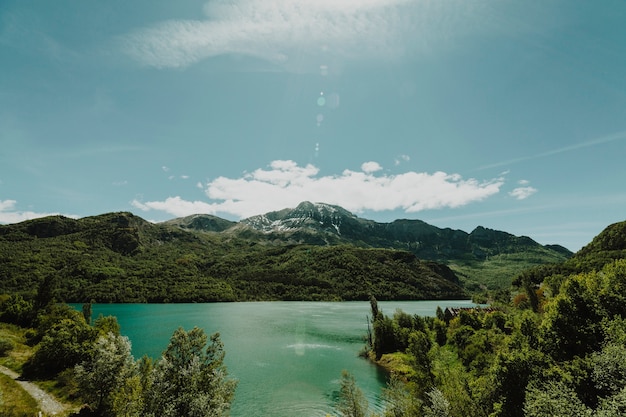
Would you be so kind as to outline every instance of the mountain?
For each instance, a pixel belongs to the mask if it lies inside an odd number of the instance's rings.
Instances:
[[[604,266],[617,260],[626,258],[626,221],[610,224],[603,231],[593,238],[591,242],[585,246],[564,262],[540,265],[525,271],[523,275],[515,278],[513,284],[518,286],[522,284],[522,278],[527,277],[536,285],[546,281],[547,278],[554,277],[554,282],[559,282],[565,277],[574,274],[587,273],[595,271],[600,271]]]
[[[169,225],[191,230],[210,232],[221,232],[233,227],[237,223],[214,216],[203,214],[198,214],[180,218],[178,218],[163,222],[162,224]]]
[[[341,244],[337,245],[281,244],[257,239],[264,234],[246,225],[208,216],[195,216],[157,224],[150,223],[130,213],[105,214],[76,220],[58,216],[48,217],[0,227],[0,293],[33,295],[42,284],[53,288],[58,299],[70,302],[187,302],[273,300],[366,300],[371,294],[382,300],[467,298],[467,294],[459,285],[457,276],[444,265],[418,259],[414,254],[406,251]],[[254,231],[255,240],[238,236],[246,231]]]
[[[244,219],[223,232],[229,235],[265,244],[353,245],[359,247],[396,249],[409,251],[419,258],[446,264],[460,276],[465,286],[470,289],[507,287],[521,271],[537,265],[562,262],[573,255],[570,251],[559,245],[541,245],[527,236],[518,237],[508,233],[478,226],[471,233],[447,228],[442,229],[418,220],[399,219],[387,224],[360,218],[341,207],[322,203],[303,202],[293,209],[286,209]]]
[[[234,222],[209,215],[195,215],[154,224],[130,213],[111,213],[78,219],[53,216],[0,227],[0,291],[32,293],[45,278],[54,277],[58,284],[60,298],[73,301],[97,300],[114,302],[300,299],[367,299],[370,293],[381,299],[457,298],[482,289],[508,288],[514,278],[529,268],[562,263],[573,254],[559,245],[542,246],[528,237],[521,237],[479,226],[471,232],[436,227],[419,220],[400,219],[389,223],[381,223],[359,217],[340,207],[321,203],[303,202],[295,208],[276,211]]]

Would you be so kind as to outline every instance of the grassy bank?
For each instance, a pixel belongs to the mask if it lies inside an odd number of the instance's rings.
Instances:
[[[36,416],[39,410],[38,405],[34,398],[29,395],[19,384],[10,377],[0,373],[0,416],[12,417],[31,416]]]
[[[11,377],[0,373],[0,416],[36,416],[39,409],[36,400],[31,396]],[[25,330],[13,325],[0,323],[0,341],[3,345],[10,346],[7,351],[0,355],[0,365],[4,366],[17,373],[21,373],[21,368],[24,363],[32,353],[32,349],[25,344]]]
[[[14,373],[10,376],[0,371],[0,417],[8,417],[37,416],[40,410],[40,406],[34,398],[14,379],[15,375],[21,374],[23,365],[33,355],[33,348],[26,343],[28,330],[11,324],[0,323],[0,344],[2,348],[0,352],[0,366],[8,369],[7,373]],[[38,386],[66,403],[70,403],[67,393],[67,386],[60,387],[58,381],[52,380],[50,381],[37,381]]]

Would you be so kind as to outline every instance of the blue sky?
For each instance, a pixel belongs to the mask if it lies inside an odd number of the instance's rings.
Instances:
[[[405,217],[469,232],[479,225],[530,237],[543,244],[560,244],[576,252],[610,223],[626,220],[626,1],[546,0],[538,3],[519,0],[242,0],[180,1],[149,0],[93,2],[3,0],[0,4],[0,223],[12,223],[53,213],[79,217],[128,210],[153,222],[203,212],[233,220],[297,205],[303,199],[340,205],[360,216],[383,222]]]

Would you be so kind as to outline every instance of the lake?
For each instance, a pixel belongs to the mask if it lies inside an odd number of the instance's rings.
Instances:
[[[242,303],[179,304],[93,304],[93,317],[113,315],[117,317],[123,335],[128,336],[132,343],[133,354],[137,358],[146,355],[157,359],[167,345],[173,332],[180,326],[188,330],[196,326],[204,329],[207,334],[219,332],[225,347],[227,365],[230,376],[239,380],[231,413],[233,417],[271,416],[276,417],[313,417],[331,414],[339,392],[341,372],[345,369],[355,376],[357,383],[367,398],[372,409],[379,410],[382,406],[380,398],[381,389],[386,385],[386,373],[357,355],[363,346],[368,327],[366,317],[371,314],[369,302],[246,302]],[[392,315],[397,307],[410,314],[434,316],[437,307],[465,307],[475,305],[470,301],[444,301],[378,302],[385,314]]]

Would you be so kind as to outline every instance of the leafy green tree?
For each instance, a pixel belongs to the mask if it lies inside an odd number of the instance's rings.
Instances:
[[[110,394],[110,404],[115,417],[142,417],[144,404],[143,399],[143,389],[140,375],[137,374],[124,379],[120,385]]]
[[[343,369],[341,378],[340,397],[338,407],[337,407],[343,417],[363,417],[367,416],[368,405],[367,400],[360,389],[356,384],[355,378],[347,371]]]
[[[521,281],[524,289],[528,298],[532,311],[536,313],[539,309],[539,301],[534,282],[533,282],[531,278],[528,274],[522,273]]]
[[[93,303],[89,302],[88,303],[84,303],[82,306],[82,313],[86,323],[91,325],[92,319],[92,304]]]
[[[75,311],[76,315],[57,319],[47,323],[43,335],[35,353],[24,366],[24,373],[30,377],[49,376],[55,375],[59,372],[72,367],[88,359],[93,350],[93,345],[97,335],[97,331],[85,323],[81,314]]]
[[[592,410],[586,407],[577,396],[575,391],[569,386],[564,383],[551,381],[544,384],[538,385],[531,384],[526,391],[526,397],[523,408],[525,417],[543,417],[547,416],[556,417],[569,417],[573,416],[582,417],[592,417]]]
[[[600,351],[592,354],[593,378],[594,384],[603,396],[608,396],[616,394],[626,386],[626,346],[619,344],[609,344]]]
[[[14,294],[4,301],[0,307],[0,320],[4,322],[15,324],[26,327],[31,326],[33,321],[34,313],[32,302],[25,300],[20,294]]]
[[[492,404],[496,406],[494,416],[521,417],[525,400],[525,394],[528,383],[538,378],[542,370],[547,368],[546,358],[540,352],[526,348],[498,353],[493,365],[489,368],[487,395],[481,400],[485,404]]]
[[[227,413],[234,395],[236,381],[228,378],[226,367],[223,362],[225,353],[218,333],[211,336],[211,342],[207,347],[207,337],[203,330],[196,327],[188,332],[181,328],[175,331],[168,346],[159,360],[154,367],[150,391],[146,397],[147,401],[145,412],[145,416],[176,417],[221,416]]]
[[[432,344],[428,335],[421,331],[414,331],[410,333],[409,340],[409,346],[407,351],[411,356],[411,362],[412,366],[415,371],[415,375],[414,380],[420,388],[421,393],[431,388],[434,381],[434,376],[432,373],[432,362],[429,354]]]
[[[576,356],[583,356],[598,349],[602,341],[601,316],[592,293],[587,291],[586,281],[588,277],[583,275],[573,277],[566,281],[563,285],[560,293],[548,303],[540,330],[543,349],[549,353],[557,360],[569,360]]]
[[[623,417],[626,413],[626,386],[619,391],[619,392],[614,395],[607,398],[602,399],[594,417]]]
[[[432,388],[427,394],[428,399],[430,403],[424,409],[424,417],[450,417],[450,404],[443,394],[440,390],[436,388]]]
[[[417,398],[411,391],[408,384],[402,380],[393,372],[386,388],[382,389],[382,397],[385,403],[385,409],[382,417],[417,417],[421,416],[422,401]]]
[[[38,287],[37,293],[34,302],[34,308],[37,310],[42,310],[50,304],[55,302],[56,294],[58,289],[57,280],[55,275],[50,274],[45,277]]]
[[[91,358],[75,367],[75,376],[83,396],[90,403],[97,416],[117,416],[122,409],[127,407],[131,404],[120,404],[120,391],[133,395],[134,393],[129,382],[132,377],[136,376],[136,366],[131,353],[131,345],[128,338],[110,333],[106,335],[99,337],[95,344],[94,352]]]
[[[383,316],[381,312],[373,321],[374,343],[374,347],[373,349],[377,360],[381,358],[383,354],[397,351],[396,338],[396,334],[393,320],[387,316]]]
[[[120,326],[115,316],[103,316],[101,313],[95,321],[93,327],[98,330],[101,334],[105,335],[111,333],[116,336],[120,335]]]

